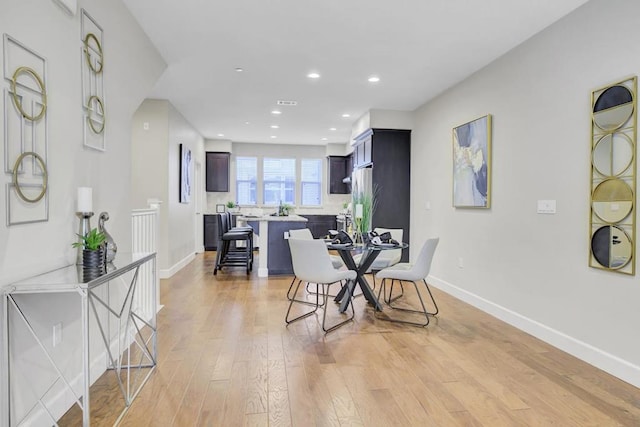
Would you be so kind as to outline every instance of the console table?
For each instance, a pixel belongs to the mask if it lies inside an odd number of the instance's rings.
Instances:
[[[82,410],[83,427],[90,425],[91,342],[101,341],[96,337],[90,338],[98,329],[106,356],[106,369],[114,372],[125,406],[116,422],[120,421],[139,392],[155,369],[157,360],[156,289],[157,274],[156,253],[139,253],[133,254],[119,253],[113,263],[108,264],[104,274],[87,282],[83,281],[82,266],[72,265],[14,283],[3,288],[4,322],[4,363],[6,403],[6,420],[8,427],[28,423],[27,416],[46,416],[48,422],[57,426],[57,421],[47,405],[47,390],[37,397],[37,401],[20,420],[14,412],[11,371],[13,359],[11,352],[11,320],[25,328],[57,376],[53,383],[61,382],[63,390],[73,396],[74,403]],[[64,377],[63,370],[55,360],[42,338],[38,336],[27,311],[21,305],[19,295],[32,295],[37,294],[79,295],[81,317],[82,353],[82,393],[76,392],[72,386],[73,380]],[[146,310],[137,303],[136,293],[140,276],[151,281],[150,290],[152,305]]]

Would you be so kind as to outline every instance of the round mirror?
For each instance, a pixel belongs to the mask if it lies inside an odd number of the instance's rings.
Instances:
[[[631,116],[633,112],[633,97],[629,89],[621,85],[617,85],[608,88],[599,95],[593,107],[593,119],[596,125],[603,130],[608,131],[614,130],[622,126]]]
[[[605,268],[614,269],[619,269],[628,264],[632,256],[632,247],[631,240],[625,231],[618,227],[614,226],[604,226],[594,231],[591,241],[591,245],[592,253],[596,261]]]
[[[593,192],[592,199],[592,206],[593,210],[598,217],[605,222],[610,223],[616,223],[622,221],[631,212],[633,205],[633,191],[627,183],[619,179],[608,179],[597,185]]]
[[[593,158],[592,160],[594,168],[602,175],[607,176],[617,176],[623,173],[631,165],[633,158],[633,144],[627,135],[619,133],[605,135],[597,141],[593,151]]]

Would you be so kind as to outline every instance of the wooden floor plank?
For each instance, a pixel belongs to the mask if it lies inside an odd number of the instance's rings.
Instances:
[[[376,320],[364,297],[355,298],[356,319],[326,336],[321,329],[322,312],[287,326],[283,320],[288,306],[286,295],[291,276],[258,278],[255,272],[247,276],[242,269],[228,268],[212,276],[215,251],[197,255],[195,260],[169,279],[161,281],[161,301],[164,307],[158,314],[158,366],[123,419],[123,426],[378,426],[636,426],[640,425],[640,390],[601,371],[436,289],[432,289],[441,311],[426,329]],[[109,371],[92,386],[93,426],[110,425],[119,413],[114,378]],[[66,414],[60,425],[80,425],[81,413],[76,407]],[[329,308],[333,320],[337,306],[330,299]]]

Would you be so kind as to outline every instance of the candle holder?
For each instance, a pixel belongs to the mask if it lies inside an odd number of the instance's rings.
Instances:
[[[76,212],[76,216],[80,219],[79,228],[78,234],[81,236],[85,236],[91,231],[90,218],[95,214],[92,212]],[[76,262],[77,265],[83,265],[83,252],[84,246],[82,245],[78,247]]]

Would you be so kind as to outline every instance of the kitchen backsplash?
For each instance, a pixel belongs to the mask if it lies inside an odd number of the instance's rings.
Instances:
[[[292,213],[304,215],[305,214],[323,214],[336,215],[344,210],[343,205],[351,201],[351,195],[349,194],[344,195],[332,194],[323,194],[323,206],[317,208],[303,207],[294,207]],[[226,206],[226,202],[234,200],[230,197],[230,193],[206,193],[206,202],[205,214],[212,214],[216,213],[216,205],[220,204]],[[277,206],[257,206],[262,208],[265,213],[271,213],[277,210]]]

